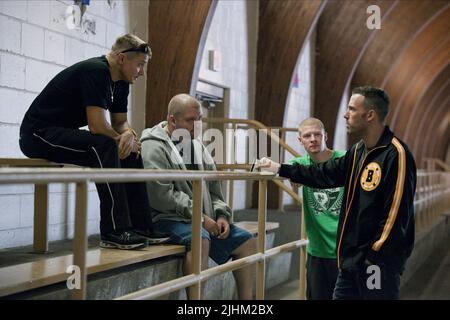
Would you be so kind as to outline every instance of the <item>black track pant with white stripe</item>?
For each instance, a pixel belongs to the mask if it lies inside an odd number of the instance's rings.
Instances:
[[[118,147],[115,140],[103,135],[93,134],[86,130],[71,129],[58,127],[48,127],[36,131],[30,134],[21,134],[20,141],[20,148],[27,157],[34,158],[43,158],[53,162],[64,163],[96,168],[143,168],[142,158],[136,159],[136,154],[132,153],[128,158],[120,160],[118,154]],[[133,228],[152,231],[152,223],[145,183],[98,183],[96,185],[100,201],[100,210],[101,214],[100,229],[101,234]]]

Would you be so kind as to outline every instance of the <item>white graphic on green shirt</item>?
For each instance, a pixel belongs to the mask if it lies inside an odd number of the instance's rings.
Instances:
[[[308,254],[317,257],[323,258],[336,259],[336,241],[338,221],[342,203],[343,203],[343,188],[318,189],[304,186],[302,191],[304,202],[303,208],[304,210],[304,217],[305,227],[309,243],[307,247]],[[314,163],[308,154],[306,156],[293,159],[290,163],[295,163],[306,166],[312,165]],[[334,150],[332,155],[331,160],[344,156],[346,152]]]
[[[320,215],[330,213],[335,215],[339,215],[340,210],[342,203],[342,197],[339,197],[340,192],[340,188],[324,189],[318,189],[310,188],[311,192],[307,192],[306,202],[309,207],[312,208],[315,215]]]

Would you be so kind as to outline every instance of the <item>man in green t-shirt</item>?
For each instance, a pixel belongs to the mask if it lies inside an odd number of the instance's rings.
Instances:
[[[331,300],[333,293],[338,273],[336,257],[336,236],[340,211],[343,198],[343,188],[319,189],[303,186],[303,192],[305,229],[309,240],[309,244],[307,248],[307,300]],[[308,118],[300,123],[299,128],[299,140],[307,153],[306,156],[295,158],[289,162],[292,164],[296,163],[304,165],[310,165],[314,163],[319,163],[344,156],[346,151],[329,150],[326,145],[327,135],[323,124],[319,119],[313,118]]]

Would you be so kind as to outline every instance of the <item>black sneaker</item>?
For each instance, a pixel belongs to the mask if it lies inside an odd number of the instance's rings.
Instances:
[[[124,231],[120,232],[115,232],[109,233],[105,235],[101,235],[100,247],[107,248],[115,248],[127,250],[141,248],[146,246],[147,239],[138,235],[131,231]]]
[[[147,240],[147,244],[149,245],[154,244],[160,244],[165,243],[169,241],[170,237],[163,235],[158,235],[154,233],[148,231],[138,230],[135,229],[134,232],[136,234],[139,236],[143,237]]]

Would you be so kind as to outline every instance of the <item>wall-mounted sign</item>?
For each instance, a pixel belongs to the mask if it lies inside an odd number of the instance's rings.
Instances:
[[[209,69],[212,71],[220,71],[221,63],[221,57],[220,52],[219,52],[215,50],[209,50]]]

